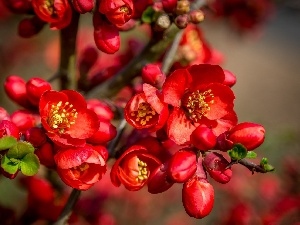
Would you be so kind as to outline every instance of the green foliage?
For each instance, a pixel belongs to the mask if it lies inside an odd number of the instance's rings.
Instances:
[[[0,151],[5,150],[6,150],[12,147],[17,143],[17,139],[15,137],[11,136],[5,136],[1,138],[0,139]]]
[[[235,144],[233,148],[232,149],[227,151],[227,152],[232,160],[235,161],[245,158],[247,155],[247,149],[241,144]]]

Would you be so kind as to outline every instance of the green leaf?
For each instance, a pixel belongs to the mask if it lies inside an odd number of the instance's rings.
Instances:
[[[21,159],[25,156],[30,153],[33,153],[35,149],[34,148],[29,142],[19,142],[12,147],[11,147],[7,153],[7,157],[10,158]]]
[[[16,161],[14,162],[9,159],[5,154],[1,161],[1,166],[4,170],[5,171],[10,174],[14,174],[18,171],[20,163],[20,161]]]
[[[5,150],[6,150],[12,147],[17,143],[17,139],[15,137],[11,136],[5,136],[1,138],[0,141],[0,151]]]
[[[20,166],[21,171],[24,175],[28,176],[32,176],[36,174],[38,172],[40,165],[40,163],[38,157],[33,153],[28,153],[22,160]]]
[[[260,164],[262,166],[266,164],[268,164],[268,159],[266,158],[262,158]]]
[[[235,144],[233,148],[232,149],[227,151],[227,152],[233,161],[234,160],[239,160],[245,158],[247,155],[247,149],[241,144]]]
[[[267,172],[270,172],[275,170],[275,169],[272,165],[268,163],[268,159],[266,158],[262,158],[260,163],[261,167]]]
[[[155,13],[154,9],[150,6],[146,8],[143,13],[141,18],[144,23],[151,23],[153,20],[153,16]]]
[[[255,159],[257,156],[257,154],[253,151],[248,151],[246,157],[246,158]]]

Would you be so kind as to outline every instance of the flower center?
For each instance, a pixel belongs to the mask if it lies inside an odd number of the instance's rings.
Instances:
[[[157,114],[151,106],[151,105],[145,102],[141,103],[140,103],[137,111],[131,112],[131,114],[130,115],[135,118],[135,121],[140,123],[143,126],[147,124],[153,117],[157,115]]]
[[[138,174],[136,178],[136,181],[141,182],[147,179],[148,179],[149,175],[149,171],[147,167],[147,164],[144,162],[138,159]]]
[[[189,117],[192,121],[197,122],[210,110],[210,104],[214,103],[214,99],[213,101],[214,96],[211,92],[211,89],[208,90],[204,92],[201,92],[198,90],[189,94],[184,104],[188,112]]]
[[[126,6],[121,6],[120,9],[120,11],[124,13],[128,13],[129,11],[128,7]]]
[[[51,105],[51,108],[49,113],[47,122],[51,128],[56,130],[57,129],[59,133],[64,133],[65,129],[71,128],[69,127],[74,124],[78,114],[76,110],[72,107],[74,106],[68,102],[62,103],[62,100],[55,105]]]
[[[89,167],[90,166],[86,163],[84,163],[80,165],[75,167],[71,168],[71,172],[72,171],[74,176],[77,178],[78,178],[84,174]]]

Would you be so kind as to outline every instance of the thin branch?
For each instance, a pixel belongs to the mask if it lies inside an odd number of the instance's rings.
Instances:
[[[115,149],[119,142],[123,134],[127,123],[125,119],[122,119],[120,123],[118,128],[117,135],[110,143],[108,147],[109,156],[110,158],[114,156],[115,152]]]
[[[81,193],[81,191],[76,189],[73,189],[65,206],[61,214],[56,222],[51,225],[63,225],[67,224],[67,220],[68,220],[75,205]]]
[[[249,169],[252,173],[256,172],[261,173],[266,173],[269,171],[266,171],[263,167],[252,162],[250,162],[245,159],[242,159],[238,161],[238,163],[244,166]]]
[[[76,41],[77,33],[78,29],[79,17],[80,14],[74,11],[73,12],[72,19],[70,25],[60,31],[60,62],[59,69],[57,73],[57,77],[58,75],[60,79],[60,88],[61,90],[68,89],[76,89],[77,85],[76,74],[76,62],[75,58],[76,46]]]

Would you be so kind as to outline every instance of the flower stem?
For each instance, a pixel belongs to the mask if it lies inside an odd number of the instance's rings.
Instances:
[[[51,225],[65,225],[70,216],[74,206],[77,202],[81,193],[81,191],[76,189],[73,189],[66,204],[57,221]]]
[[[73,12],[72,19],[70,25],[60,31],[60,63],[58,72],[60,79],[60,88],[61,90],[68,89],[76,89],[77,87],[76,74],[76,62],[75,58],[76,54],[76,40],[78,28],[79,20],[79,16],[80,14],[74,11]]]

